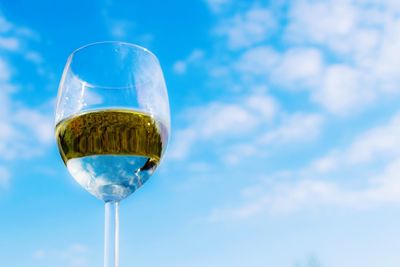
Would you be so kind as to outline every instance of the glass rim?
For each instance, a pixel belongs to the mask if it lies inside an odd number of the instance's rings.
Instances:
[[[128,46],[144,52],[147,53],[153,57],[158,61],[158,59],[155,54],[148,49],[142,46],[132,43],[121,41],[105,40],[107,41],[98,41],[86,44],[79,47],[72,51],[69,56],[71,58],[76,54],[81,51],[87,48],[94,46],[106,44],[114,44]]]

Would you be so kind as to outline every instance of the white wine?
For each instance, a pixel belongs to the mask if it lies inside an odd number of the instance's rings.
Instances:
[[[167,137],[165,127],[148,114],[132,110],[118,109],[107,109],[86,112],[70,117],[59,122],[56,127],[56,136],[61,156],[70,173],[79,184],[95,196],[105,201],[118,201],[128,196],[145,183],[152,174],[158,165],[163,152]]]

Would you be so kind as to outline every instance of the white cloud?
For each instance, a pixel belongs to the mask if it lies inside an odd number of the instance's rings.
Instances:
[[[260,121],[250,112],[246,109],[239,105],[233,104],[222,104],[216,103],[208,106],[208,107],[202,115],[204,120],[199,121],[199,124],[202,124],[200,134],[206,138],[212,138],[218,136],[223,136],[227,134],[233,135],[237,134],[241,134],[249,132],[255,128]]]
[[[67,265],[64,266],[73,267],[84,267],[89,266],[90,261],[88,255],[89,249],[86,245],[77,243],[78,244],[73,244],[65,248],[61,249],[38,249],[32,253],[32,257],[34,261],[40,263],[53,264],[53,266],[60,265],[60,261]]]
[[[230,52],[221,57],[220,41],[216,47],[216,55],[212,62],[218,62],[210,71],[211,78],[224,79],[233,92],[238,88],[253,87],[261,84],[268,85],[274,88],[287,90],[291,94],[300,89],[307,93],[311,102],[316,104],[328,112],[340,116],[354,116],[365,110],[374,103],[387,96],[396,97],[400,95],[400,53],[400,19],[397,15],[400,10],[399,5],[389,1],[315,0],[298,0],[289,5],[287,10],[280,10],[271,15],[272,6],[254,6],[231,15],[219,13],[216,31],[219,36],[225,37],[227,42],[222,42],[227,49],[241,49],[239,54]],[[288,22],[277,27],[276,22],[284,17]],[[274,42],[268,42],[270,34],[274,32]],[[178,64],[180,70],[185,69]]]
[[[54,136],[53,116],[50,112],[42,113],[38,109],[24,108],[15,108],[15,114],[10,114],[0,119],[0,130],[1,128],[0,137],[0,160],[11,160],[17,157],[23,159],[43,154],[48,146],[52,143]]]
[[[262,76],[266,79],[268,74],[271,70],[278,62],[280,59],[280,55],[275,50],[268,46],[258,46],[245,51],[234,65],[234,69],[240,73],[244,76],[251,76],[255,75],[258,76]]]
[[[203,59],[204,57],[204,51],[199,49],[194,49],[187,57],[186,59],[176,61],[173,65],[173,70],[175,74],[181,75],[186,73],[188,66],[193,65],[199,65]]]
[[[260,156],[261,148],[274,145],[280,146],[314,140],[321,134],[322,126],[329,123],[328,118],[347,123],[345,116],[356,116],[373,104],[385,98],[397,99],[400,94],[400,1],[356,0],[296,0],[285,9],[272,14],[270,8],[262,4],[233,12],[222,12],[223,6],[228,5],[228,1],[209,1],[209,6],[217,14],[215,55],[208,61],[214,64],[209,70],[212,81],[226,80],[231,92],[238,93],[237,88],[269,87],[272,93],[291,97],[306,96],[310,102],[306,106],[315,113],[292,111],[289,115],[285,111],[285,105],[290,105],[290,101],[280,103],[279,109],[256,95],[249,97],[251,93],[240,91],[242,100],[233,103],[219,102],[194,109],[188,115],[193,121],[177,132],[179,137],[170,149],[180,160],[188,157],[196,144],[206,141],[210,143],[222,137],[232,142],[221,142],[217,149],[223,150],[222,162],[236,166],[243,158]],[[387,124],[376,127],[354,137],[354,141],[342,148],[330,148],[327,153],[296,170],[285,170],[277,174],[268,175],[267,182],[255,185],[257,189],[247,195],[241,203],[233,208],[217,209],[210,215],[210,219],[237,218],[246,218],[265,212],[292,212],[308,208],[331,207],[366,208],[387,203],[400,202],[400,162],[399,135],[400,115],[396,115]],[[176,62],[174,69],[177,74],[185,73],[189,66],[185,59]],[[231,130],[235,126],[244,124],[243,128]],[[283,19],[286,23],[276,24]]]
[[[223,136],[232,142],[221,142],[217,149],[222,150],[222,161],[230,165],[239,164],[243,158],[258,157],[262,148],[274,145],[280,146],[314,140],[320,136],[323,126],[329,123],[328,118],[346,123],[345,116],[356,116],[373,104],[385,98],[397,99],[400,94],[400,5],[398,1],[358,0],[297,0],[278,12],[271,13],[272,8],[261,4],[233,12],[221,9],[227,2],[210,0],[209,5],[216,13],[217,22],[214,31],[216,35],[215,55],[209,61],[213,66],[209,70],[212,82],[224,80],[233,93],[241,93],[243,100],[232,103],[223,102],[223,109],[213,110],[211,104],[197,110],[201,123],[191,123],[179,133],[184,141],[177,154],[186,157],[191,153],[192,145],[203,140],[210,143]],[[286,170],[284,182],[278,174],[269,175],[267,184],[256,184],[259,189],[256,194],[251,194],[236,208],[215,210],[211,218],[226,217],[246,218],[263,212],[291,212],[307,208],[326,206],[359,208],[399,201],[397,172],[400,168],[400,151],[396,136],[400,135],[397,125],[400,125],[399,116],[395,116],[391,121],[355,137],[353,142],[346,147],[328,149],[329,153],[309,162],[298,170]],[[255,96],[250,100],[248,91],[243,88],[254,88],[258,86],[268,87],[273,94],[291,97],[308,98],[307,106],[313,113],[297,111],[285,112],[286,105],[291,105],[291,100],[279,104],[279,115],[273,106]],[[184,73],[189,68],[184,59],[175,64],[175,73]],[[244,120],[248,126],[231,132],[232,125],[241,125]],[[239,114],[238,118],[231,118],[232,114]],[[223,123],[215,125],[217,119]]]
[[[110,11],[114,9],[119,4],[115,1],[103,1],[104,5],[101,10],[101,14],[103,18],[104,23],[109,36],[114,39],[121,41],[131,42],[139,44],[142,46],[146,47],[150,46],[154,38],[154,34],[139,32],[141,28],[137,27],[135,20],[134,22],[131,17],[120,17],[116,16]]]
[[[280,172],[271,175],[261,182],[251,187],[243,189],[243,203],[233,208],[214,209],[209,217],[210,220],[243,219],[265,213],[284,214],[306,209],[317,209],[323,207],[338,207],[354,209],[364,209],[386,204],[400,203],[400,141],[398,137],[400,133],[400,115],[396,114],[390,121],[385,124],[372,128],[354,137],[354,141],[342,149],[335,149],[296,171]],[[354,181],[359,181],[356,186],[348,186]]]
[[[12,23],[10,23],[0,12],[0,33],[4,33],[9,31],[13,27]]]
[[[373,161],[380,157],[387,157],[400,155],[400,141],[398,137],[400,133],[400,114],[398,114],[392,118],[390,122],[386,125],[374,128],[370,130],[358,137],[354,143],[352,144],[347,152],[347,158],[350,163],[363,163]]]
[[[263,117],[268,121],[272,121],[277,114],[279,108],[277,103],[273,98],[264,96],[265,95],[257,94],[252,94],[254,95],[249,95],[244,101],[244,105],[249,109]]]
[[[292,143],[298,141],[310,141],[314,139],[319,136],[322,126],[324,119],[321,115],[317,114],[302,114],[294,114],[290,116],[282,122],[280,127],[268,132],[260,138],[260,143],[265,144],[279,144]]]
[[[398,56],[399,52],[400,42],[400,18],[395,18],[397,19],[390,20],[391,22],[384,26],[385,30],[381,37],[379,46],[375,54],[371,55],[366,55],[373,58],[368,67],[372,68],[372,73],[368,73],[371,75],[377,80],[375,86],[384,93],[391,92],[399,92],[400,90],[399,81],[400,83],[400,56]]]
[[[194,129],[186,128],[188,129],[183,129],[177,130],[177,132],[173,135],[174,137],[172,141],[172,143],[168,150],[168,158],[174,160],[182,160],[186,159],[189,154],[193,144],[197,141],[199,141],[195,139],[198,139],[196,131]]]
[[[314,172],[325,172],[325,173],[340,169],[366,164],[370,164],[381,161],[385,162],[394,158],[400,157],[400,140],[398,137],[400,134],[400,114],[396,114],[385,124],[374,127],[355,137],[353,142],[346,148],[333,150],[326,155],[312,162],[309,168]]]
[[[212,11],[216,13],[220,12],[233,1],[231,0],[205,0],[205,1],[208,5],[211,10]]]
[[[249,134],[248,137],[240,141],[225,145],[224,152],[222,156],[222,161],[228,165],[238,165],[243,160],[247,158],[263,158],[269,154],[265,151],[269,151],[272,146],[278,146],[303,143],[313,141],[319,137],[324,122],[324,118],[317,114],[306,114],[297,113],[284,116],[279,121],[278,126],[256,131]]]
[[[18,110],[15,115],[15,123],[22,126],[28,131],[25,132],[30,132],[34,134],[33,136],[41,143],[48,144],[53,141],[54,137],[54,118],[49,114],[43,114],[34,109],[23,108]]]
[[[214,140],[220,137],[237,136],[251,132],[260,122],[251,112],[239,105],[235,104],[212,103],[203,107],[195,108],[186,112],[188,118],[191,123],[187,128],[178,131],[175,138],[176,140],[170,149],[171,151],[169,156],[174,159],[181,159],[185,158],[195,143],[204,140]]]
[[[262,187],[263,193],[246,201],[247,202],[234,208],[216,209],[212,211],[208,218],[210,221],[246,219],[262,213],[279,214],[283,214],[296,211],[299,209],[309,208],[313,206],[341,201],[341,193],[335,184],[322,181],[307,180],[303,180],[293,184],[275,184],[272,190],[266,191],[266,189]]]
[[[3,49],[12,51],[16,51],[19,49],[20,45],[19,41],[17,38],[13,37],[0,37],[0,48]]]
[[[10,80],[11,74],[11,68],[8,63],[5,59],[6,58],[0,57],[0,82],[5,83],[6,83]]]
[[[347,55],[358,58],[363,55],[372,55],[376,51],[380,49],[380,43],[388,37],[392,35],[390,28],[395,25],[396,17],[396,10],[390,3],[390,1],[380,1],[379,4],[372,0],[362,1],[341,0],[337,1],[330,0],[326,1],[320,1],[301,0],[295,2],[289,11],[289,24],[286,29],[286,39],[290,42],[297,44],[311,43],[315,45],[322,45],[324,49],[328,49],[338,55]]]
[[[338,155],[337,151],[334,151],[329,154],[320,158],[317,159],[312,162],[311,163],[309,167],[312,171],[319,173],[328,173],[337,169],[340,159]]]
[[[242,159],[251,157],[256,156],[258,156],[263,153],[263,150],[257,145],[253,143],[249,142],[248,143],[244,143],[234,144],[227,148],[227,153],[224,154],[222,158],[223,162],[229,165],[238,165],[241,161]]]
[[[40,63],[38,60],[41,56],[38,52],[27,48],[30,40],[38,38],[37,34],[28,28],[15,25],[7,20],[0,12],[0,118],[0,187],[6,187],[10,182],[11,174],[8,167],[9,161],[17,157],[20,159],[27,158],[44,153],[51,140],[53,135],[52,116],[47,107],[39,107],[35,108],[24,106],[24,103],[15,101],[14,94],[23,87],[17,83],[19,73],[18,72],[19,68],[15,67],[10,58],[11,53],[27,58],[32,61],[38,67]]]
[[[385,168],[382,175],[369,177],[367,186],[356,189],[351,189],[341,186],[333,182],[315,179],[303,179],[299,181],[288,183],[277,182],[274,184],[268,183],[268,188],[264,185],[259,185],[261,193],[245,200],[243,204],[235,205],[235,208],[222,208],[214,209],[207,218],[211,221],[230,220],[247,219],[262,214],[266,214],[282,215],[305,210],[325,208],[333,208],[338,207],[352,209],[365,209],[385,204],[400,203],[400,179],[398,175],[400,168],[400,162],[398,161],[391,164]]]
[[[352,114],[356,111],[363,110],[371,103],[378,100],[381,95],[400,92],[400,57],[396,56],[399,52],[400,36],[400,20],[396,15],[400,8],[389,1],[380,1],[378,5],[377,1],[352,1],[348,0],[332,1],[318,1],[300,0],[295,3],[289,12],[289,24],[286,30],[286,40],[292,45],[311,45],[318,46],[321,52],[325,53],[328,57],[333,58],[333,62],[326,62],[325,71],[322,76],[321,83],[314,86],[311,92],[311,98],[332,113],[342,115]]]
[[[111,36],[118,39],[122,38],[126,38],[130,32],[134,29],[135,24],[131,21],[127,20],[123,20],[119,19],[121,20],[111,20],[109,21],[110,25],[109,27]]]
[[[340,115],[356,111],[364,107],[368,104],[372,102],[375,97],[374,93],[364,80],[364,74],[357,69],[344,65],[332,65],[327,68],[320,89],[314,89],[312,99],[324,106],[327,110]]]
[[[41,54],[35,51],[27,51],[25,54],[25,58],[29,61],[30,61],[36,64],[39,64],[43,62],[43,58],[42,58]]]
[[[245,83],[252,80],[264,83],[270,82],[279,87],[295,91],[300,90],[310,90],[321,85],[321,77],[323,73],[325,65],[321,51],[315,48],[303,47],[291,48],[282,53],[270,46],[261,45],[250,48],[244,51],[233,65],[232,69],[240,76]]]
[[[183,112],[185,119],[189,122],[186,127],[177,130],[172,141],[168,154],[168,158],[175,160],[183,160],[188,158],[194,150],[194,144],[197,147],[204,142],[218,144],[217,148],[209,153],[219,153],[221,161],[229,165],[235,165],[245,158],[265,156],[264,149],[259,149],[267,146],[284,145],[313,141],[318,138],[324,124],[324,117],[318,114],[298,113],[283,115],[278,105],[274,99],[264,94],[257,93],[253,93],[235,103],[224,103],[218,102],[212,103],[202,106],[192,108]]]
[[[313,102],[317,103],[333,114],[343,115],[347,115],[355,111],[361,110],[376,99],[378,89],[372,87],[378,83],[370,80],[375,78],[364,70],[344,64],[327,64],[323,59],[321,51],[315,48],[300,47],[289,49],[283,53],[280,53],[271,47],[265,46],[259,46],[253,48],[247,49],[234,64],[232,68],[241,78],[244,84],[263,83],[271,83],[281,89],[292,91],[304,90],[309,92],[310,98]]]
[[[185,61],[179,60],[174,63],[173,68],[174,73],[179,74],[184,74],[186,72],[187,68],[187,63]]]
[[[228,47],[234,50],[247,47],[264,41],[269,38],[276,27],[276,22],[273,15],[269,9],[258,7],[254,7],[243,13],[239,13],[230,18],[222,21],[215,29],[216,34],[227,39]]]
[[[341,45],[337,42],[340,38],[344,42],[348,41],[343,39],[347,37],[357,29],[357,25],[359,21],[359,9],[349,0],[344,0],[334,1],[330,0],[326,1],[317,1],[301,0],[294,3],[289,12],[289,20],[290,22],[287,28],[288,32],[287,34],[288,38],[296,41],[320,43],[328,46],[336,51],[340,51],[343,46],[346,50],[351,46],[345,45]]]
[[[9,62],[0,58],[0,84],[3,88],[0,92],[0,140],[0,160],[10,160],[17,156],[22,157],[30,157],[41,153],[40,151],[44,148],[43,145],[48,145],[53,137],[53,129],[52,116],[50,112],[40,111],[40,107],[34,109],[17,105],[12,98],[12,94],[16,89],[16,85],[10,82],[13,75]]]
[[[197,142],[201,142],[205,140],[211,140],[215,141],[220,139],[227,140],[230,138],[239,138],[254,132],[260,125],[267,125],[272,122],[276,115],[278,110],[278,106],[274,99],[268,96],[261,94],[253,94],[240,100],[240,102],[234,103],[226,103],[218,102],[210,103],[206,105],[192,108],[183,112],[185,119],[189,122],[187,126],[177,131],[171,146],[168,157],[172,159],[181,160],[187,157],[193,145]]]
[[[41,40],[37,33],[26,27],[16,25],[6,19],[2,14],[0,9],[0,56],[9,55],[6,53],[13,53],[22,55],[28,59],[32,58],[31,62],[35,64],[38,69],[41,62],[43,61],[36,60],[41,57],[39,52],[28,48],[28,41],[36,41]]]
[[[279,61],[274,68],[272,72],[271,79],[274,83],[288,88],[294,90],[313,88],[319,85],[319,81],[323,70],[324,64],[321,53],[318,49],[301,47],[290,49],[284,52]]]

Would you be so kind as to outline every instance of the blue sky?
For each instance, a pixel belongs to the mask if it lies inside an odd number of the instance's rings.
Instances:
[[[172,117],[172,137],[162,166],[145,186],[121,204],[121,266],[214,267],[318,267],[396,267],[400,265],[400,140],[400,108],[397,100],[400,96],[400,3],[396,0],[355,0],[235,1],[231,0],[147,1],[16,1],[0,1],[0,266],[28,266],[93,267],[102,265],[103,229],[103,204],[78,186],[68,174],[58,154],[53,133],[54,102],[60,77],[67,57],[74,49],[87,43],[104,40],[121,40],[145,46],[155,53],[161,62],[169,92]]]

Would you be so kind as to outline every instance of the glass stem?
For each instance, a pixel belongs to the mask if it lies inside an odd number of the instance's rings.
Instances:
[[[118,267],[119,265],[119,210],[118,212],[119,206],[119,201],[109,201],[105,203],[105,231],[104,254],[104,267]]]

